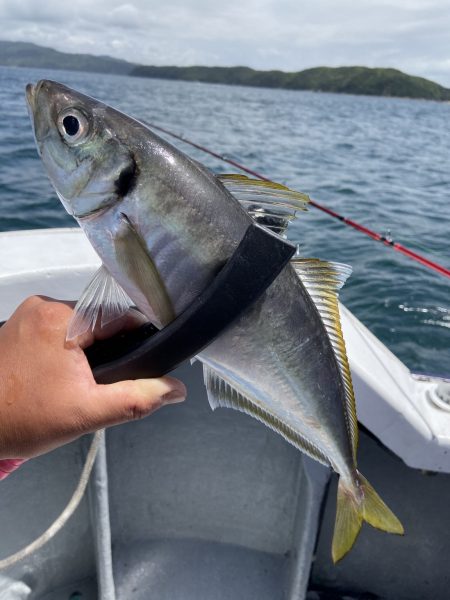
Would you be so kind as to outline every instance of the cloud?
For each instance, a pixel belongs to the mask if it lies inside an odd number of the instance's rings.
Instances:
[[[307,0],[235,0],[214,4],[207,0],[174,0],[163,3],[158,0],[85,0],[69,3],[52,0],[0,0],[0,19],[4,38],[29,41],[66,51],[105,54],[145,64],[167,64],[246,65],[262,69],[298,70],[317,65],[348,65],[389,66],[434,79],[450,86],[448,35],[450,28],[450,0]]]
[[[116,26],[120,28],[131,29],[139,29],[141,25],[140,14],[137,8],[131,4],[123,4],[116,7],[110,12],[108,14],[105,21],[110,25]]]

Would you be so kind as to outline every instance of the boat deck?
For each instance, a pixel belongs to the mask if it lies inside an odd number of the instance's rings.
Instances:
[[[327,487],[329,470],[309,459],[252,418],[230,410],[209,411],[200,364],[185,364],[174,373],[188,385],[188,401],[182,405],[165,407],[150,418],[111,429],[107,433],[84,500],[64,529],[41,550],[3,574],[30,587],[30,594],[11,592],[6,599],[70,600],[143,600],[149,598],[195,600],[289,600],[337,598],[448,599],[450,538],[447,506],[450,495],[450,414],[444,401],[436,403],[436,393],[445,382],[434,377],[416,377],[343,306],[342,319],[355,388],[359,419],[368,430],[361,435],[359,461],[361,470],[404,523],[406,536],[391,536],[365,526],[352,551],[337,567],[331,564],[330,549],[335,510],[335,480]],[[34,293],[75,300],[100,262],[79,229],[9,233],[0,235],[0,320],[6,320],[21,300]],[[86,438],[28,462],[0,485],[0,559],[16,551],[40,535],[62,511],[76,486],[90,440]]]

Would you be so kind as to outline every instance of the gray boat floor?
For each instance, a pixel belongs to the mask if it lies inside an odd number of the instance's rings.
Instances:
[[[207,404],[198,367],[196,377],[191,380],[189,401],[183,406],[165,408],[148,419],[109,430],[107,437],[113,563],[118,600],[169,599],[178,600],[268,600],[297,599],[299,590],[306,581],[310,562],[300,569],[301,533],[312,521],[310,509],[320,505],[305,459],[292,446],[248,416],[225,410],[212,413]],[[335,513],[336,479],[329,486],[309,584],[308,600],[350,598],[389,600],[448,600],[450,596],[450,510],[450,475],[427,473],[410,468],[365,432],[361,434],[358,467],[404,524],[406,536],[392,536],[365,525],[353,549],[337,566],[331,563],[330,548]],[[2,483],[0,499],[0,544],[3,556],[37,537],[52,522],[73,492],[81,469],[84,440],[25,464],[20,470]],[[86,497],[63,531],[28,561],[7,573],[33,587],[32,597],[41,600],[96,600],[95,534],[96,526]],[[185,381],[190,373],[179,371]]]
[[[283,556],[256,551],[250,552],[246,549],[226,544],[221,544],[190,540],[161,540],[118,546],[114,552],[114,566],[117,598],[124,600],[147,600],[151,597],[160,600],[173,600],[179,598],[185,600],[247,600],[252,597],[262,600],[283,600],[283,590],[280,585],[289,562]],[[41,600],[95,600],[97,596],[95,579],[86,579],[57,590],[42,597]]]
[[[385,600],[448,600],[450,596],[450,475],[433,473],[410,468],[367,433],[361,432],[358,456],[359,462],[358,466],[383,499],[402,521],[405,531],[405,536],[395,536],[381,532],[365,524],[352,550],[337,566],[331,562],[330,552],[332,533],[334,525],[337,481],[334,477],[329,487],[309,587],[322,593],[318,596],[311,595],[311,599],[353,598]]]
[[[218,600],[258,598],[262,600],[282,600],[282,591],[280,585],[286,561],[281,556],[257,551],[250,552],[246,549],[223,544],[188,541],[169,542],[165,540],[140,544],[130,547],[124,546],[117,549],[115,555],[115,569],[118,597],[136,600],[145,600],[152,589],[152,596],[161,600],[172,600],[180,595],[187,600],[207,600],[211,598]]]

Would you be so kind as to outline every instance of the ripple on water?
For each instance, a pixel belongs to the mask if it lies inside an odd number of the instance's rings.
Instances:
[[[165,126],[290,186],[308,193],[319,202],[382,233],[390,232],[394,238],[450,267],[449,243],[450,145],[450,105],[384,98],[347,96],[132,78],[70,72],[0,68],[0,230],[74,225],[52,191],[35,151],[24,99],[25,83],[44,77],[56,79],[106,101],[135,116]],[[290,237],[300,242],[304,254],[347,263],[353,265],[353,273],[341,294],[344,303],[402,360],[412,369],[424,372],[450,373],[449,281],[410,261],[393,251],[311,208],[292,227]],[[178,142],[180,148],[216,171],[229,173],[233,168]]]

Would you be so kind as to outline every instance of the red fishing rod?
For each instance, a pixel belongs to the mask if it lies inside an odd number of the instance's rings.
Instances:
[[[353,220],[343,216],[331,209],[311,199],[310,204],[321,211],[368,236],[375,240],[383,243],[413,260],[442,275],[450,278],[450,269],[447,268],[419,254],[399,243],[394,241],[387,237],[372,230]],[[251,169],[233,160],[213,151],[182,136],[155,124],[146,122],[149,126],[216,158],[233,166],[263,181],[271,181],[270,179]]]

